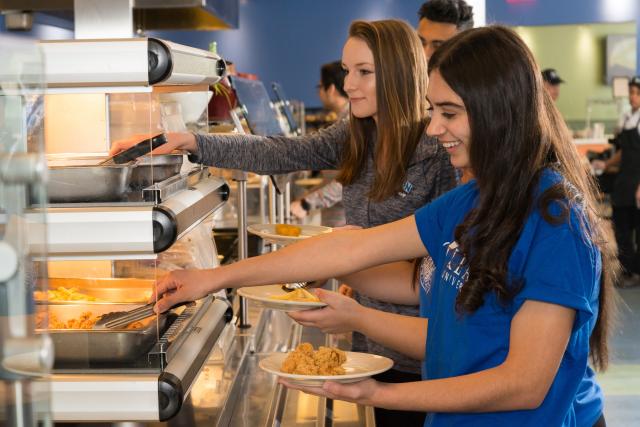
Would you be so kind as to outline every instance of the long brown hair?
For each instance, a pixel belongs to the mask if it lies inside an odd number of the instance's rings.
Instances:
[[[437,70],[450,87],[462,98],[468,115],[471,133],[469,157],[472,170],[476,178],[480,196],[477,207],[471,210],[455,231],[455,237],[468,260],[469,277],[457,296],[456,307],[459,312],[474,312],[483,304],[485,293],[494,292],[502,303],[510,302],[525,283],[521,280],[508,280],[508,261],[514,246],[519,238],[528,215],[535,209],[539,209],[544,219],[553,224],[568,221],[570,206],[577,207],[582,214],[582,230],[590,241],[600,249],[602,264],[598,318],[590,339],[590,354],[597,369],[605,370],[608,360],[608,335],[615,305],[613,285],[619,270],[615,248],[608,225],[597,215],[595,205],[597,186],[579,156],[571,140],[567,126],[542,84],[541,74],[530,51],[516,33],[504,27],[493,26],[465,31],[443,44],[429,60],[430,73]],[[563,177],[563,181],[550,187],[537,198],[534,194],[542,172],[550,167]],[[550,205],[563,206],[560,216],[550,214]]]
[[[375,178],[369,197],[376,201],[384,200],[399,191],[404,181],[409,163],[424,132],[427,119],[426,91],[428,78],[425,57],[418,37],[413,29],[403,21],[394,20],[371,21],[353,21],[349,31],[349,37],[354,37],[364,41],[371,50],[374,58],[377,107],[377,126],[372,117],[364,118],[357,118],[351,115],[350,122],[350,138],[344,148],[343,159],[337,180],[343,184],[352,184],[365,168],[371,148],[374,150]],[[375,134],[375,149],[371,142]]]

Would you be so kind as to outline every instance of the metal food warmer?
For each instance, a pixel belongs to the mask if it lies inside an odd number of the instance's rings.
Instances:
[[[185,268],[213,268],[219,263],[211,234],[213,214],[228,200],[229,188],[224,180],[211,175],[207,168],[189,163],[184,155],[147,155],[123,164],[101,165],[113,141],[134,136],[141,139],[164,132],[193,130],[207,131],[206,109],[211,93],[209,88],[224,75],[224,62],[212,53],[156,39],[128,39],[55,41],[42,42],[47,89],[40,95],[29,121],[31,128],[43,131],[49,177],[43,192],[34,186],[26,197],[30,204],[27,219],[46,216],[46,232],[35,225],[29,235],[29,246],[47,248],[48,258],[34,261],[36,275],[35,312],[36,332],[49,337],[55,349],[50,384],[52,417],[57,421],[163,421],[177,414],[214,345],[233,314],[223,292],[200,299],[191,305],[114,330],[94,329],[94,324],[100,315],[136,308],[153,298],[155,280],[170,270]]]

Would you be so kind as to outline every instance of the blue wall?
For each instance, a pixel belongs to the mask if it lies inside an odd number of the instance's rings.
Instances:
[[[320,106],[315,86],[319,82],[319,67],[324,63],[340,59],[350,22],[357,19],[373,20],[393,17],[406,20],[414,27],[417,23],[417,11],[424,0],[251,0],[240,0],[240,29],[209,32],[188,31],[184,32],[150,32],[151,35],[206,49],[211,41],[216,41],[220,55],[236,64],[238,71],[257,74],[265,83],[276,81],[281,82],[288,97],[301,100],[308,106]]]
[[[640,12],[640,1],[636,0],[486,0],[487,22],[501,22],[509,25],[528,26],[572,24],[583,23],[603,23],[626,22],[635,20]]]
[[[256,74],[265,82],[280,81],[289,97],[303,100],[307,106],[316,106],[320,104],[315,88],[319,78],[319,68],[321,64],[340,58],[342,47],[351,21],[357,19],[380,19],[393,17],[406,20],[414,27],[417,22],[417,11],[424,0],[239,0],[239,29],[207,32],[194,31],[152,32],[148,34],[206,49],[211,41],[218,42],[218,50],[222,56],[236,63],[238,70]],[[487,23],[498,22],[510,25],[556,25],[565,24],[640,21],[640,0],[486,0]],[[72,37],[70,22],[53,17],[36,14],[34,29],[26,33],[14,33],[25,37],[55,39]],[[0,15],[0,32],[4,32],[4,20]],[[638,25],[638,47],[640,50],[640,25]],[[640,53],[638,56],[638,70],[640,70]]]
[[[193,32],[182,32],[162,33],[157,35],[179,42],[206,48],[211,40],[216,40],[220,54],[237,64],[238,70],[257,74],[265,82],[276,80],[281,81],[289,97],[303,100],[307,106],[319,106],[319,101],[314,87],[319,77],[319,68],[321,64],[340,58],[342,47],[351,21],[355,19],[379,19],[391,17],[403,19],[415,26],[417,22],[417,11],[424,0],[240,0],[240,29],[207,33]],[[486,0],[486,13],[487,23],[499,22],[509,25],[557,25],[566,24],[640,21],[640,0]],[[640,24],[638,30],[638,48],[640,51]],[[640,52],[637,67],[640,71]]]
[[[29,31],[13,31],[9,32],[12,36],[29,38],[34,39],[45,39],[49,40],[68,39],[73,38],[73,24],[71,21],[49,15],[36,13],[34,16],[33,28]],[[4,16],[0,14],[0,36],[6,32]]]

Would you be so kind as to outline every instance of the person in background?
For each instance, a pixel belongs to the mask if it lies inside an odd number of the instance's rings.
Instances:
[[[558,74],[556,70],[552,68],[547,68],[542,71],[542,74],[544,82],[544,86],[550,95],[553,101],[557,101],[560,95],[560,85],[565,82]]]
[[[321,78],[318,87],[318,95],[324,108],[333,114],[333,121],[341,120],[347,118],[349,114],[349,98],[344,89],[344,71],[342,67],[341,61],[335,61],[323,65],[321,68]]]
[[[635,76],[629,80],[628,87],[628,94],[630,109],[621,115],[618,121],[615,131],[615,136],[617,136],[623,131],[637,128],[640,123],[640,76]]]
[[[396,20],[371,21],[357,21],[352,24],[343,50],[342,63],[345,73],[344,89],[350,97],[350,121],[341,121],[317,133],[299,137],[180,133],[167,135],[168,142],[154,151],[158,154],[167,153],[177,148],[191,152],[190,161],[224,168],[245,170],[262,174],[277,174],[303,170],[339,169],[338,181],[343,185],[343,203],[348,224],[368,228],[407,217],[423,205],[449,190],[455,185],[455,173],[444,148],[425,133],[428,120],[426,92],[428,78],[426,61],[417,33],[404,22]],[[353,350],[389,356],[395,362],[393,368],[377,377],[391,383],[418,381],[420,377],[420,362],[369,339],[361,334],[353,337]],[[375,408],[377,426],[415,426],[423,424],[425,413],[417,411],[397,411]],[[368,298],[358,301],[367,307],[414,317],[419,315],[419,306],[387,303]],[[114,142],[110,153],[116,153],[136,143],[139,139]]]
[[[528,47],[513,30],[497,26],[468,30],[450,40],[436,51],[430,62],[428,98],[433,110],[427,132],[446,148],[455,167],[470,166],[476,179],[443,195],[403,220],[368,229],[324,234],[271,253],[215,269],[172,272],[158,282],[156,312],[162,312],[179,302],[194,300],[222,288],[304,281],[333,274],[339,276],[430,254],[435,263],[435,279],[419,286],[422,319],[378,312],[371,316],[367,309],[341,311],[372,338],[416,358],[424,359],[423,380],[395,385],[369,379],[347,385],[327,380],[321,387],[303,386],[279,379],[285,386],[310,393],[377,407],[428,412],[425,427],[461,426],[578,427],[604,426],[603,395],[591,366],[605,370],[608,360],[608,334],[615,305],[613,284],[618,268],[614,247],[609,244],[608,224],[596,214],[597,187],[571,141],[569,131],[542,82],[539,69]],[[388,282],[385,287],[389,296],[408,290],[406,275],[402,283]],[[318,293],[327,302],[325,290]]]
[[[591,164],[595,171],[609,172],[618,166],[618,171],[611,194],[611,200],[613,212],[613,220],[620,261],[624,270],[623,278],[618,284],[621,288],[640,285],[640,173],[640,76],[635,76],[629,82],[629,101],[632,109],[622,116],[618,125],[619,132],[615,139],[617,148],[615,154],[605,161],[601,160],[594,160]]]
[[[302,198],[291,203],[291,212],[297,219],[304,219],[312,209],[322,209],[322,224],[331,227],[344,226],[346,222],[344,210],[342,203],[342,185],[335,179],[335,171],[324,171],[323,176],[328,182],[323,186],[307,194]],[[348,96],[344,89],[344,72],[340,60],[322,65],[321,70],[321,78],[318,87],[318,95],[325,109],[329,110],[334,117],[334,121],[347,119],[349,114],[349,101]]]
[[[447,40],[462,31],[473,28],[474,24],[472,6],[468,5],[464,0],[429,0],[422,5],[418,11],[419,19],[417,31],[421,41],[425,55],[428,60],[439,46]]]

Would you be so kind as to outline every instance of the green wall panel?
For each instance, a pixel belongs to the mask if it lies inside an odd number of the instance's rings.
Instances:
[[[612,34],[636,35],[636,22],[615,24],[597,24],[514,27],[532,51],[541,69],[554,67],[567,83],[562,85],[560,97],[557,102],[560,110],[567,121],[574,129],[583,126],[587,116],[587,99],[612,100],[612,88],[605,83],[606,36]],[[618,111],[615,105],[596,104],[592,108],[591,117],[593,121],[606,121],[609,129],[617,118]]]

